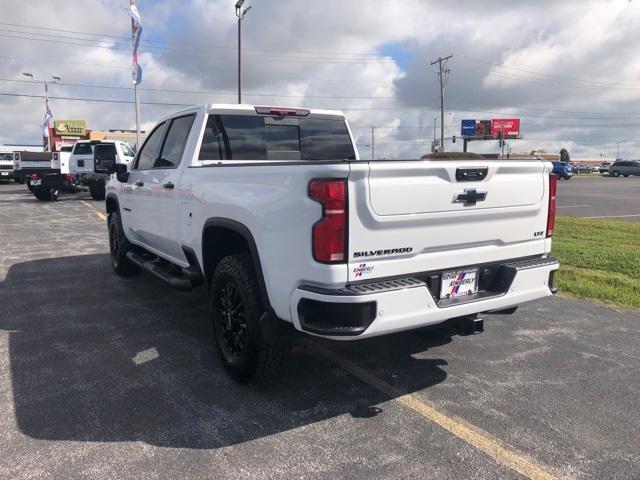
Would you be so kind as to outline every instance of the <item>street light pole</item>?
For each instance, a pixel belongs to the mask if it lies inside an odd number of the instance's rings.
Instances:
[[[242,10],[242,6],[245,0],[237,0],[235,7],[235,12],[238,19],[238,63],[237,67],[238,73],[238,104],[242,104],[241,87],[241,34],[242,22],[245,16],[252,6],[248,6],[246,9]]]
[[[620,159],[619,158],[619,152],[620,142],[617,143],[617,147],[616,160]]]
[[[433,144],[435,148],[436,139],[437,123],[437,119],[441,119],[441,139],[440,150],[438,151],[444,151],[444,116],[447,115],[452,115],[451,111],[443,115],[437,116],[434,118],[433,139]]]

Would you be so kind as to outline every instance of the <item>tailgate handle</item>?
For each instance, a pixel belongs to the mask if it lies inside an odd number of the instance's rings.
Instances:
[[[453,201],[456,202],[463,203],[467,204],[474,205],[479,201],[483,201],[486,199],[487,193],[486,191],[479,191],[474,188],[468,188],[470,189],[465,189],[463,193],[455,193]]]
[[[485,179],[487,175],[488,171],[488,167],[462,167],[456,169],[456,181],[480,181]]]

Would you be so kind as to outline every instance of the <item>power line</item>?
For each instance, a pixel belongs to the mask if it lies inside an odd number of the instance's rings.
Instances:
[[[489,65],[501,69],[514,70],[540,76],[583,83],[587,83],[602,87],[603,86],[638,88],[640,88],[638,85],[627,84],[611,82],[603,82],[595,80],[582,79],[578,78],[558,75],[534,71],[517,67],[498,64],[493,62],[485,61],[479,59],[458,54],[457,56],[473,62]]]
[[[92,40],[74,37],[70,37],[48,34],[41,34],[34,32],[20,32],[25,34],[35,36],[14,35],[4,33],[0,33],[0,37],[11,38],[35,41],[58,45],[68,45],[91,48],[99,48],[111,50],[123,50],[128,51],[130,47],[127,44],[114,42],[96,42]],[[356,59],[329,59],[306,57],[280,56],[278,57],[274,56],[270,57],[264,56],[247,55],[247,57],[259,62],[277,62],[319,64],[324,64],[328,63],[337,64],[369,64],[373,63],[384,64],[395,64],[394,60]],[[145,48],[144,53],[155,55],[159,54],[166,55],[184,57],[185,56],[228,59],[235,58],[231,55],[212,55],[206,52],[195,52],[191,50],[163,49],[155,49]],[[34,35],[60,37],[65,39],[75,41],[54,40],[46,38],[38,38]],[[111,45],[100,45],[100,43],[111,43]]]
[[[607,87],[615,88],[616,87],[638,89],[638,85],[609,82],[604,82],[552,74],[512,66],[502,65],[494,62],[482,60],[473,57],[457,54],[457,56],[471,62],[487,65],[495,68],[518,71],[551,79],[564,80],[598,88]],[[82,31],[3,22],[0,25],[37,30],[36,32],[20,31],[12,31],[16,33],[51,36],[40,31],[45,30],[64,33],[71,33],[101,38],[109,38],[117,40],[127,40],[126,35],[118,36],[103,34],[98,34]],[[233,46],[189,42],[149,40],[145,40],[142,44],[177,45],[183,45],[189,47],[189,52],[195,47],[235,50]],[[356,52],[334,51],[300,50],[291,50],[300,54],[319,55],[341,55],[381,57],[386,55],[378,52]],[[282,49],[257,48],[247,48],[247,50],[269,52],[282,52]],[[413,56],[414,53],[407,51],[393,51],[390,55],[401,56]],[[91,39],[63,36],[58,37],[83,41],[96,41]],[[534,81],[543,79],[533,79],[529,77],[515,77],[527,81]],[[515,74],[495,72],[492,74],[514,76]],[[456,64],[465,68],[474,68],[471,66],[456,62]],[[183,54],[185,50],[177,50]],[[123,45],[128,48],[128,42]],[[345,60],[355,60],[353,59],[341,59]]]
[[[134,101],[107,99],[84,98],[76,97],[71,97],[49,96],[49,100],[58,100],[81,101],[89,102],[108,103],[129,104],[133,104]],[[195,106],[192,104],[171,103],[165,102],[141,102],[141,104],[150,105],[172,106],[183,107],[188,107]],[[24,97],[29,98],[39,98],[41,99],[46,98],[42,95],[34,95],[10,93],[0,93],[0,96]]]
[[[12,27],[34,29],[39,31],[44,30],[67,33],[73,33],[83,35],[121,40],[127,41],[127,36],[123,34],[122,36],[117,36],[105,34],[98,34],[73,30],[10,23],[0,21],[0,25],[4,25]],[[194,47],[226,49],[235,51],[236,47],[232,46],[192,42],[184,42],[173,40],[168,41],[150,40],[143,40],[142,45],[146,43],[184,45],[190,47]],[[289,50],[300,54],[319,55],[317,54],[334,56],[339,55],[366,56],[372,56],[379,57],[384,55],[378,52],[355,52],[333,51],[303,50]],[[269,52],[282,52],[282,48],[247,48],[247,50]],[[400,56],[413,56],[411,52],[394,51],[389,54]],[[26,33],[37,33],[35,32],[23,32]]]
[[[124,66],[108,65],[91,63],[81,62],[75,62],[62,60],[52,59],[44,59],[40,58],[24,57],[8,56],[0,55],[0,58],[3,58],[13,60],[24,60],[36,62],[40,62],[60,64],[67,64],[83,66],[89,66],[101,68],[116,69],[130,69],[130,66]]]

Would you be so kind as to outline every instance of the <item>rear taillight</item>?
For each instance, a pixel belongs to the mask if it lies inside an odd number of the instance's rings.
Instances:
[[[547,226],[546,237],[552,237],[554,232],[556,211],[556,205],[557,183],[557,176],[554,174],[550,174],[549,179],[549,194],[548,217]]]
[[[346,259],[346,236],[347,232],[346,201],[346,180],[328,179],[324,180],[312,180],[309,184],[308,194],[310,198],[321,203],[323,207],[322,218],[314,224],[312,234],[312,245],[313,257],[316,261],[324,263],[344,263]]]
[[[20,153],[18,152],[17,151],[14,155],[14,159],[17,161],[20,161],[21,157]]]

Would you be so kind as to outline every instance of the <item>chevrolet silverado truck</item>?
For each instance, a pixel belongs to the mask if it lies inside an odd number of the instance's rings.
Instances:
[[[96,165],[100,171],[100,163],[106,158],[108,162],[112,162],[121,163],[127,165],[129,170],[135,154],[126,142],[114,140],[81,140],[75,143],[69,159],[69,173],[74,176],[75,183],[78,188],[87,187],[91,195],[94,200],[105,200],[105,188],[110,176],[103,173],[96,173],[95,169]]]
[[[553,295],[558,262],[550,255],[556,208],[556,180],[551,163],[540,160],[439,159],[379,161],[360,160],[345,116],[339,111],[258,106],[209,104],[181,111],[166,118],[155,127],[136,156],[129,172],[124,165],[102,164],[103,173],[115,173],[105,188],[111,263],[117,275],[130,276],[143,269],[181,291],[202,285],[209,289],[215,345],[224,368],[238,381],[248,381],[274,372],[282,360],[284,338],[290,328],[312,335],[335,340],[355,340],[438,324],[451,319],[471,318],[484,312],[511,312],[520,304]]]

